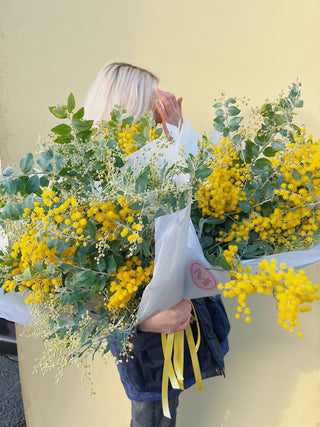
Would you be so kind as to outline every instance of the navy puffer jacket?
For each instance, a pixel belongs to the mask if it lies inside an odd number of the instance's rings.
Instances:
[[[115,342],[110,349],[117,359],[123,361],[117,364],[121,379],[127,395],[129,399],[137,401],[152,401],[161,400],[161,388],[163,364],[164,361],[161,342],[161,334],[155,333],[150,333],[136,332],[131,340],[133,344],[132,357],[127,362],[125,357],[119,356],[119,348]],[[202,378],[204,379],[218,375],[224,374],[224,365],[223,358],[228,350],[228,343],[227,336],[230,330],[230,325],[220,296],[204,298],[192,300],[199,320],[201,333],[201,340],[198,355]],[[193,385],[195,381],[189,350],[185,339],[184,384],[184,388],[186,389]],[[179,394],[181,390],[172,389],[169,384],[169,397]],[[194,321],[192,327],[195,342],[197,338],[197,329]]]

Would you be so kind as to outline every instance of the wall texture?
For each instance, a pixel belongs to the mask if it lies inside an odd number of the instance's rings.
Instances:
[[[98,71],[106,61],[113,59],[131,62],[148,68],[159,75],[162,87],[184,97],[184,116],[189,118],[198,132],[212,130],[212,101],[223,90],[233,96],[248,96],[254,106],[267,98],[274,98],[293,81],[299,78],[303,85],[304,112],[298,116],[311,132],[319,135],[320,125],[320,4],[318,0],[270,0],[266,2],[254,0],[202,0],[196,3],[189,0],[124,0],[116,2],[98,0],[80,1],[0,0],[2,14],[0,46],[1,55],[0,88],[0,154],[3,166],[15,162],[28,151],[35,149],[37,139],[56,123],[46,107],[64,101],[71,90],[81,106],[87,90]],[[184,393],[180,403],[178,426],[257,427],[320,427],[320,304],[311,313],[306,315],[303,324],[304,338],[300,339],[283,331],[277,326],[274,303],[261,297],[253,300],[253,323],[247,326],[233,319],[235,303],[226,301],[232,322],[231,349],[226,359],[226,377],[206,381],[203,393],[191,390]],[[97,394],[89,399],[87,391],[83,391],[79,371],[70,369],[60,384],[56,385],[52,376],[43,377],[31,375],[34,358],[39,356],[42,345],[28,338],[19,338],[20,368],[28,427],[45,427],[128,426],[130,408],[112,363],[105,366],[100,359],[93,364],[92,370]],[[319,279],[319,265],[308,269],[314,281]]]

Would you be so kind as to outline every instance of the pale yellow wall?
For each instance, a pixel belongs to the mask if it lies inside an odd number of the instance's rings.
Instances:
[[[87,89],[104,62],[113,59],[127,61],[149,68],[161,77],[161,87],[184,97],[184,117],[190,117],[195,129],[211,131],[212,101],[223,88],[230,95],[250,97],[253,105],[260,103],[267,97],[273,98],[298,77],[303,84],[304,113],[300,116],[310,130],[320,136],[320,0],[219,0],[205,0],[197,2],[189,0],[162,0],[82,1],[0,0],[1,14],[1,96],[0,151],[3,165],[16,160],[28,150],[33,150],[38,136],[56,123],[49,115],[47,106],[63,101],[72,90],[79,105],[83,102]],[[301,340],[281,330],[276,324],[274,302],[263,298],[253,301],[253,322],[249,326],[233,320],[234,303],[226,302],[232,323],[231,350],[226,359],[227,379],[219,378],[206,381],[204,392],[186,391],[181,399],[178,426],[225,427],[320,427],[320,306],[305,316],[303,327],[305,337]],[[82,389],[77,371],[69,371],[62,383],[56,386],[52,377],[31,377],[33,358],[39,354],[40,344],[21,338],[19,342],[21,372],[28,427],[77,427],[128,426],[129,404],[124,395],[112,364],[106,367],[99,361],[93,365],[97,395],[89,399]],[[314,281],[319,279],[319,266],[311,268]]]

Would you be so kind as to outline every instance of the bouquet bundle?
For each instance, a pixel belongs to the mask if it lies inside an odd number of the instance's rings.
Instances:
[[[316,141],[294,122],[295,108],[302,107],[303,102],[300,98],[300,84],[296,83],[290,88],[288,96],[281,96],[277,102],[266,102],[260,109],[253,112],[254,128],[241,126],[240,110],[233,98],[224,98],[215,104],[216,112],[214,127],[223,134],[221,144],[210,144],[205,137],[202,143],[211,156],[210,166],[214,171],[200,186],[196,194],[191,216],[207,260],[213,265],[219,265],[230,272],[231,280],[220,286],[227,298],[237,296],[239,305],[236,318],[245,317],[246,322],[250,322],[250,308],[246,307],[246,299],[249,294],[262,293],[275,296],[278,310],[278,322],[292,333],[298,325],[299,312],[311,311],[311,303],[319,297],[319,286],[311,284],[302,269],[297,273],[292,269],[317,261],[319,252],[320,198],[320,173],[318,168],[320,141]]]
[[[148,113],[136,122],[120,107],[115,108],[109,121],[93,125],[92,121],[83,119],[83,107],[74,113],[75,99],[71,93],[66,104],[49,108],[55,116],[70,121],[54,127],[39,150],[36,166],[32,153],[27,154],[20,162],[21,173],[17,173],[7,166],[0,178],[1,224],[11,244],[0,255],[0,284],[5,294],[1,300],[15,292],[31,306],[33,323],[45,341],[47,352],[43,369],[77,363],[83,355],[99,352],[107,356],[113,340],[117,340],[125,352],[134,325],[157,311],[168,308],[184,298],[194,298],[222,293],[228,297],[237,296],[239,304],[237,317],[243,315],[250,323],[250,310],[246,305],[246,295],[257,293],[272,294],[277,300],[280,324],[291,331],[298,326],[298,313],[310,310],[312,301],[319,298],[319,287],[309,282],[302,270],[296,274],[293,268],[320,260],[319,239],[320,212],[319,197],[320,173],[317,168],[320,144],[294,123],[294,108],[302,106],[299,84],[293,84],[287,97],[283,96],[275,103],[268,102],[255,112],[253,129],[244,127],[236,99],[224,97],[216,103],[215,129],[219,134],[219,142],[213,142],[204,134],[201,138],[186,124],[174,140],[163,133],[163,129],[154,123],[152,114]]]
[[[174,178],[181,173],[181,165],[160,160],[162,153],[173,144],[162,136],[162,128],[155,129],[152,114],[147,114],[137,123],[133,123],[133,118],[124,118],[125,111],[119,107],[113,111],[111,120],[93,128],[93,121],[83,120],[83,109],[73,112],[75,102],[72,93],[66,105],[49,108],[55,116],[62,119],[70,117],[70,125],[61,124],[53,128],[51,133],[40,150],[36,170],[33,156],[30,152],[20,162],[21,173],[16,173],[9,167],[3,171],[1,182],[1,224],[10,240],[10,247],[1,253],[1,284],[5,293],[19,292],[31,307],[33,322],[50,338],[66,345],[67,359],[77,358],[87,351],[98,350],[108,354],[112,341],[116,338],[124,350],[137,319],[137,313],[143,291],[152,278],[155,253],[155,218],[185,208],[192,196],[189,184],[183,181],[179,183]],[[148,140],[157,141],[158,150],[150,155],[146,166],[140,163],[141,158],[132,159],[128,156],[146,144]]]

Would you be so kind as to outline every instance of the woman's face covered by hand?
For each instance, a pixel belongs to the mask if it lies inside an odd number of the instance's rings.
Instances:
[[[164,91],[157,89],[156,94],[158,98],[156,99],[155,104],[154,118],[157,123],[161,123],[166,133],[168,132],[167,128],[166,123],[179,127],[182,122],[182,106],[181,108],[182,101],[181,97],[177,100],[174,94]]]

